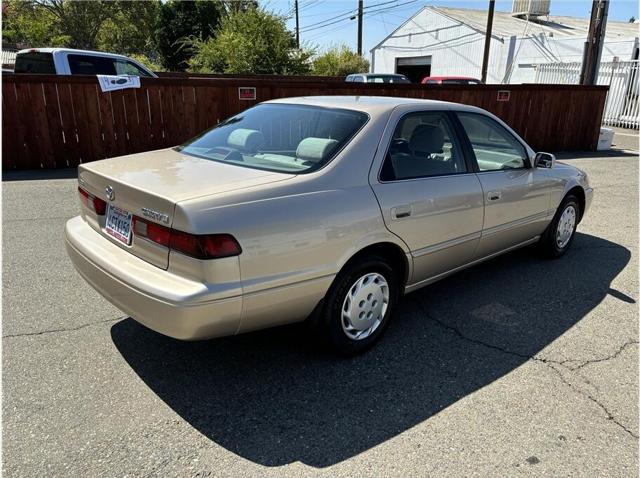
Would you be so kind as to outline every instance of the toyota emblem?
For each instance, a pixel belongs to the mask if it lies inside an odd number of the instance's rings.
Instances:
[[[113,201],[115,198],[115,192],[112,186],[108,185],[105,190],[106,196],[109,201]]]

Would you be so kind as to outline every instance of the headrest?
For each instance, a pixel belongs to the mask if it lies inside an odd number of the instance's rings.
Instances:
[[[298,145],[296,153],[296,158],[306,161],[315,162],[320,162],[327,158],[329,154],[333,151],[338,142],[337,140],[326,138],[309,137],[302,140]]]
[[[227,144],[230,146],[244,151],[255,152],[264,144],[264,136],[260,131],[248,129],[239,128],[230,133],[227,139]]]
[[[437,126],[426,124],[421,124],[414,129],[409,142],[409,146],[411,150],[427,154],[442,153],[442,149],[444,144],[444,134],[441,128]]]

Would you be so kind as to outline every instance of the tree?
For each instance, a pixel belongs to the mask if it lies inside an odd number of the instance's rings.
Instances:
[[[57,20],[55,16],[34,2],[21,0],[7,0],[2,3],[3,13],[3,42],[35,47],[48,46],[66,46],[70,41],[70,37],[63,35],[58,27]]]
[[[368,72],[369,68],[369,62],[364,58],[348,48],[345,44],[339,47],[333,47],[313,60],[313,73],[317,75],[328,76],[345,76],[352,73]]]
[[[56,46],[86,49],[99,49],[123,54],[136,53],[149,54],[153,49],[152,34],[160,4],[159,0],[143,1],[128,1],[124,0],[108,1],[39,0],[9,0],[3,3],[4,25],[4,41],[11,43],[19,43],[34,47],[47,47]]]
[[[205,41],[212,37],[224,13],[223,3],[203,0],[189,1],[170,0],[161,4],[156,26],[155,36],[160,60],[165,69],[172,71],[184,71],[192,54],[190,47],[193,39]]]
[[[192,44],[195,54],[189,62],[191,70],[201,72],[237,73],[244,74],[307,74],[310,70],[309,60],[313,52],[295,49],[295,41],[291,32],[287,30],[284,17],[271,13],[259,8],[251,7],[244,10],[233,11],[224,18],[215,37],[207,40],[196,39]]]
[[[68,37],[67,46],[72,48],[97,49],[97,36],[105,21],[113,17],[118,8],[118,2],[106,0],[84,1],[62,0],[33,0],[33,4],[49,13],[55,20],[56,27],[62,35]]]
[[[132,1],[126,0],[118,0],[112,16],[105,20],[97,35],[97,46],[100,50],[130,55],[135,54],[142,54],[154,56],[155,48],[154,33],[161,5],[159,0]]]

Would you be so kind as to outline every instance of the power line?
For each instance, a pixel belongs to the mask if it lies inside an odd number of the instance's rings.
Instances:
[[[330,26],[343,21],[347,20],[351,20],[356,18],[356,12],[352,10],[348,14],[344,14],[306,26],[301,29],[301,32],[307,32]],[[371,16],[372,14],[394,9],[398,7],[414,3],[418,0],[409,0],[409,1],[391,6],[380,8],[376,10],[371,10],[363,12],[363,15],[367,15]],[[393,0],[392,4],[395,3],[399,0]],[[345,18],[338,18],[343,17]]]

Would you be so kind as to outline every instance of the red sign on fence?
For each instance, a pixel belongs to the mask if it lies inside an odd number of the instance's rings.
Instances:
[[[497,101],[509,101],[510,97],[510,91],[506,90],[499,90],[497,93]]]
[[[238,87],[238,91],[239,99],[242,100],[255,100],[256,98],[256,88],[254,87]]]

